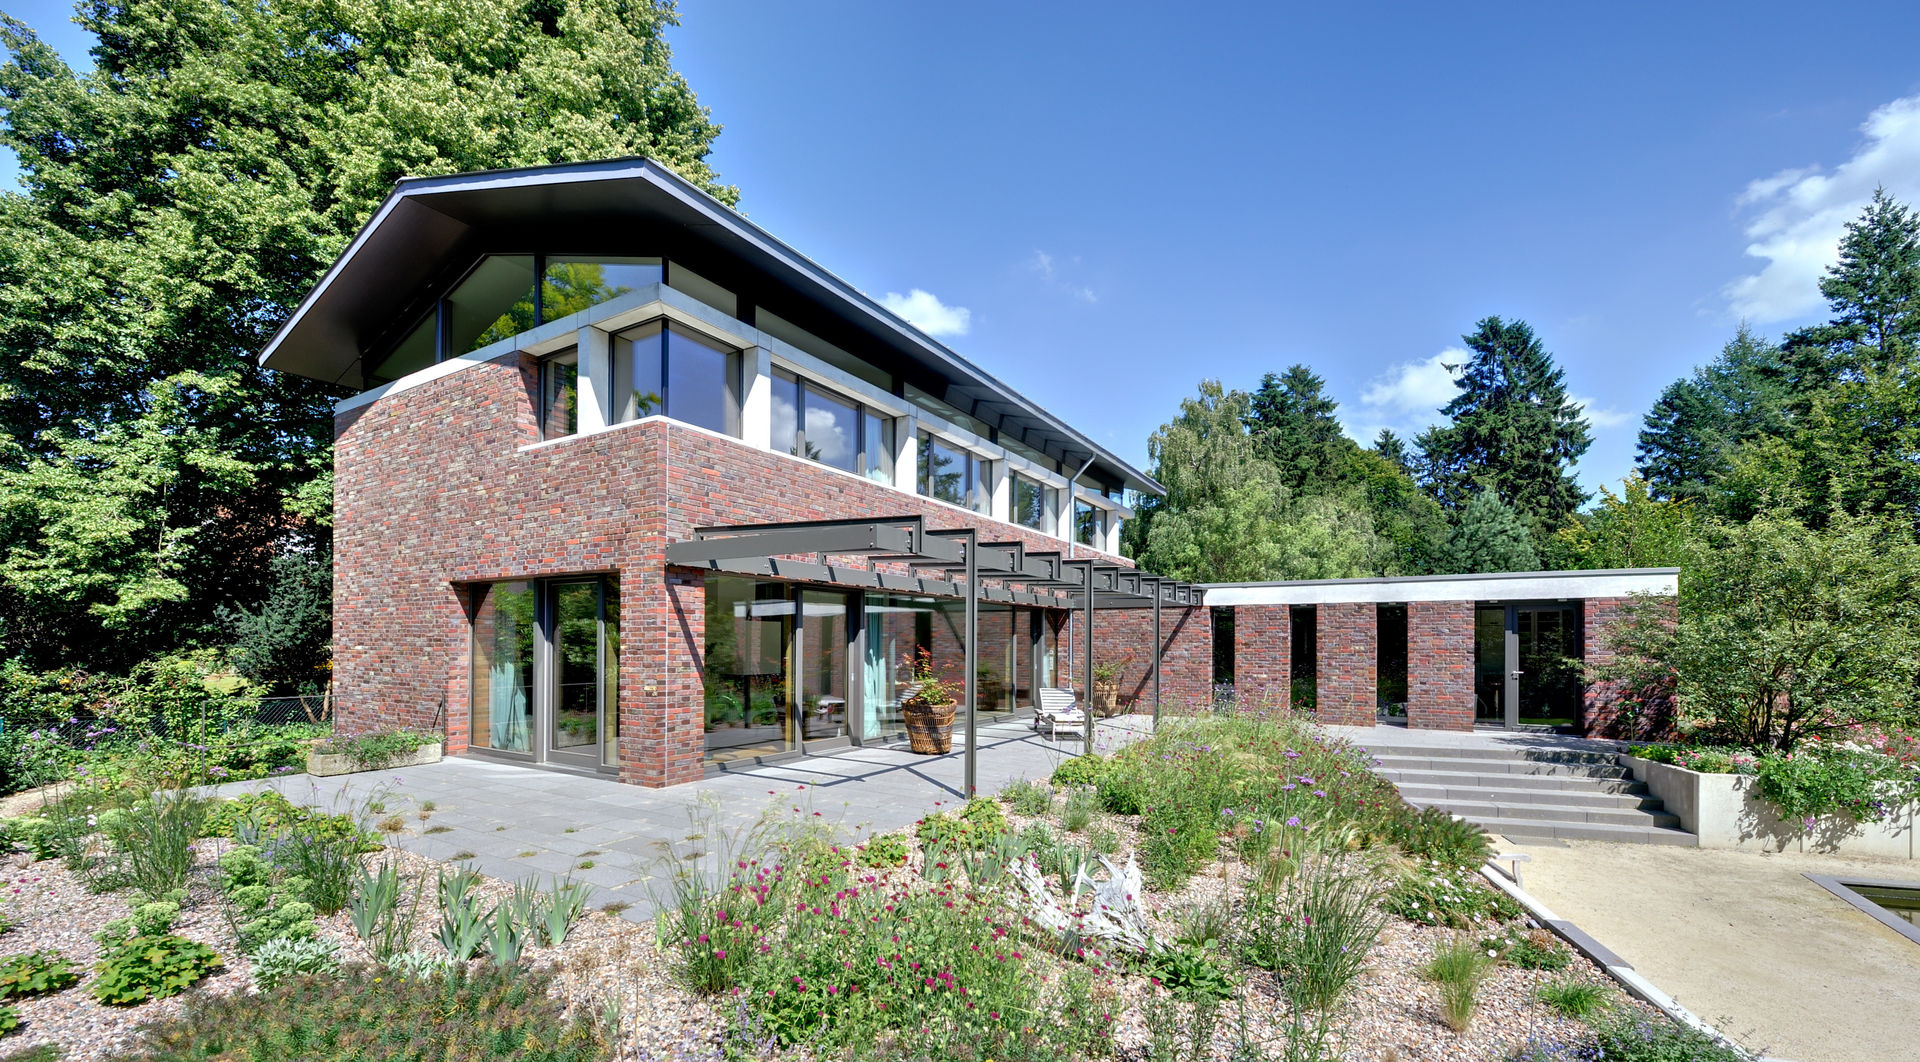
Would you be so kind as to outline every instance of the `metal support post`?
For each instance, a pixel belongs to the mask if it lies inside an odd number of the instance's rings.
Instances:
[[[964,575],[966,582],[964,673],[966,683],[964,777],[964,791],[970,800],[976,793],[978,740],[977,725],[978,677],[977,672],[977,628],[979,595],[978,532],[968,528],[963,539],[965,544]]]
[[[1160,720],[1161,706],[1161,662],[1163,647],[1161,620],[1161,606],[1162,588],[1157,582],[1153,588],[1153,653],[1152,676],[1153,700],[1153,720],[1156,731]]]

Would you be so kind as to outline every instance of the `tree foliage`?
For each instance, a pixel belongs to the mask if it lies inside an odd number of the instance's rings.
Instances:
[[[224,637],[216,605],[257,613],[277,585],[276,558],[326,550],[333,388],[260,370],[253,355],[400,177],[638,154],[653,156],[732,203],[704,160],[718,130],[676,72],[661,33],[675,20],[672,4],[642,0],[274,0],[238,5],[219,0],[85,0],[75,19],[97,37],[91,70],[76,74],[23,23],[0,16],[0,143],[17,153],[25,192],[0,195],[0,654],[31,653],[40,667],[72,663],[121,668],[152,654]]]
[[[1462,338],[1473,355],[1455,380],[1460,392],[1441,410],[1450,423],[1426,429],[1417,439],[1423,484],[1449,511],[1462,512],[1481,493],[1492,492],[1532,531],[1546,533],[1583,504],[1587,496],[1574,481],[1572,467],[1591,445],[1588,423],[1565,388],[1563,373],[1527,323],[1492,316],[1479,321],[1475,331]]]
[[[1645,479],[1632,475],[1623,482],[1621,494],[1602,485],[1600,502],[1588,512],[1571,515],[1554,535],[1549,547],[1550,568],[1569,570],[1678,566],[1684,558],[1696,523],[1693,502],[1657,499]]]
[[[1446,571],[1452,573],[1522,572],[1538,570],[1539,565],[1528,529],[1511,507],[1491,492],[1483,492],[1469,501],[1448,538],[1445,551]]]
[[[1779,434],[1787,427],[1787,408],[1791,392],[1780,350],[1743,324],[1714,361],[1666,388],[1644,419],[1638,445],[1638,466],[1654,498],[1706,501],[1731,472],[1730,457],[1736,446]]]

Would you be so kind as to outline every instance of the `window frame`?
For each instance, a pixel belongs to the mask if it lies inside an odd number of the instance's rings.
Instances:
[[[660,384],[659,407],[651,412],[636,412],[631,418],[622,416],[627,406],[623,397],[612,411],[609,426],[642,420],[650,416],[663,416],[684,424],[736,438],[742,437],[745,359],[741,350],[715,337],[683,325],[671,317],[664,315],[628,326],[612,336],[609,391],[619,393],[621,343],[626,344],[626,390],[637,392],[637,364],[641,348],[658,341],[653,348]],[[667,338],[670,333],[722,355],[725,362],[725,426],[717,428],[674,415],[672,345]]]
[[[890,440],[870,439],[869,422],[877,419],[884,435],[897,430],[896,417],[889,411],[870,404],[788,366],[775,363],[769,376],[777,383],[791,383],[794,387],[794,433],[790,444],[783,450],[780,440],[770,440],[770,449],[858,476],[869,481],[886,485],[898,485],[895,456]],[[849,408],[854,412],[854,468],[850,469],[808,456],[806,452],[806,420],[809,394],[814,392],[842,407]],[[884,455],[885,479],[875,478],[873,456],[877,453]]]
[[[915,494],[983,516],[993,517],[992,479],[994,459],[979,453],[971,447],[921,427],[917,440],[917,466],[915,472]],[[962,473],[962,501],[955,502],[936,496],[932,490],[931,446],[935,443],[965,458],[965,467]],[[977,503],[966,500],[975,497],[979,499]]]

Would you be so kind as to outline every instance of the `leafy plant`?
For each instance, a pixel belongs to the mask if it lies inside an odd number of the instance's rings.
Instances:
[[[1631,1011],[1616,1011],[1600,1017],[1592,1025],[1597,1035],[1596,1054],[1610,1062],[1744,1062],[1744,1056],[1733,1048],[1695,1029],[1662,1019],[1650,1018]]]
[[[318,975],[332,972],[339,968],[338,947],[332,940],[324,938],[300,940],[282,938],[269,941],[256,950],[251,957],[251,971],[255,986],[261,990],[268,990],[296,975]]]
[[[1070,832],[1078,833],[1086,829],[1092,822],[1099,806],[1098,790],[1089,786],[1075,786],[1065,790],[1066,796],[1061,815],[1062,826]]]
[[[362,838],[357,834],[342,836],[312,832],[296,827],[273,838],[263,850],[270,861],[286,875],[286,880],[305,883],[295,894],[322,916],[331,916],[346,907],[352,897],[354,882],[361,869],[359,855],[363,851]]]
[[[1004,787],[999,794],[999,799],[1009,804],[1016,813],[1028,817],[1040,817],[1051,813],[1053,802],[1053,792],[1049,787],[1021,778]]]
[[[496,906],[486,918],[485,941],[488,953],[496,965],[503,968],[513,967],[518,962],[527,937],[521,925],[517,924],[504,903]]]
[[[383,964],[398,976],[417,980],[445,974],[453,968],[453,960],[448,956],[415,951],[405,951],[392,956]]]
[[[324,755],[345,755],[356,768],[363,771],[372,771],[389,769],[414,754],[417,750],[440,740],[440,735],[403,729],[368,733],[346,738],[337,738],[316,746],[315,751]]]
[[[583,916],[594,889],[589,883],[576,883],[569,880],[555,880],[538,910],[544,942],[548,947],[557,947],[564,943],[572,929]]]
[[[1878,822],[1893,809],[1920,797],[1920,771],[1896,758],[1866,749],[1826,748],[1810,741],[1794,753],[1769,755],[1759,759],[1757,786],[1759,795],[1772,802],[1786,818],[1808,821],[1840,813],[1861,821]]]
[[[1567,968],[1572,961],[1572,953],[1555,939],[1552,933],[1543,929],[1534,929],[1523,933],[1510,930],[1503,934],[1485,939],[1482,946],[1496,951],[1502,961],[1523,969],[1555,971]]]
[[[40,995],[61,990],[71,986],[79,980],[79,975],[59,952],[49,949],[0,958],[0,1000]]]
[[[387,860],[375,872],[362,868],[357,871],[350,909],[350,920],[358,936],[366,942],[376,961],[384,961],[409,947],[419,915],[419,909],[426,891],[422,883],[416,880],[409,903],[403,908],[400,902],[404,881],[397,864]]]
[[[16,1030],[23,1024],[18,1008],[10,1004],[0,1004],[0,1038]]]
[[[240,844],[219,858],[219,882],[223,904],[222,910],[244,951],[251,952],[271,939],[309,939],[317,932],[312,905],[296,898],[306,889],[306,883],[299,878],[281,877],[271,865],[261,858],[259,848]]]
[[[1497,953],[1466,937],[1457,937],[1437,947],[1434,957],[1423,967],[1423,974],[1439,986],[1443,1018],[1455,1032],[1464,1032],[1471,1022],[1479,988],[1493,968],[1497,960]]]
[[[472,890],[479,877],[473,871],[462,868],[451,873],[443,873],[439,880],[439,893],[442,912],[441,924],[436,938],[456,962],[464,962],[474,957],[488,940],[492,927],[492,917],[481,912],[479,898]]]
[[[220,958],[208,945],[177,936],[133,937],[107,952],[95,968],[96,976],[89,986],[90,993],[103,1004],[122,1006],[175,996],[224,966]]]
[[[1212,941],[1199,945],[1182,942],[1150,951],[1147,962],[1154,972],[1155,978],[1178,998],[1191,1002],[1219,1001],[1232,998],[1237,988],[1237,983],[1224,967],[1221,953]]]
[[[904,838],[896,834],[882,834],[870,838],[862,848],[860,860],[862,865],[871,868],[902,867],[907,862],[910,852],[908,844]]]
[[[1392,841],[1411,857],[1430,860],[1445,866],[1471,871],[1482,865],[1492,854],[1491,842],[1486,832],[1476,824],[1458,818],[1437,806],[1418,810],[1409,809],[1396,820],[1392,833]]]
[[[1523,912],[1511,898],[1479,881],[1476,877],[1456,868],[1426,866],[1408,870],[1399,875],[1382,904],[1392,914],[1426,925],[1465,929],[1480,925],[1504,922],[1520,916]]]
[[[563,1003],[551,996],[552,975],[536,971],[452,968],[431,976],[389,976],[382,967],[348,966],[333,978],[292,977],[263,993],[194,994],[179,1016],[155,1021],[142,1030],[136,1054],[146,1062],[194,1062],[214,1058],[274,1059],[278,1062],[329,1062],[344,1058],[414,1062],[448,1059],[512,1059],[527,1062],[598,1062],[611,1054],[610,1032],[595,1016],[568,1014]]]
[[[1535,993],[1537,999],[1564,1017],[1585,1021],[1600,1013],[1608,1007],[1612,993],[1602,985],[1573,978],[1567,978],[1542,984]]]
[[[128,917],[110,920],[93,938],[105,948],[112,949],[134,936],[151,937],[163,936],[169,933],[180,910],[179,902],[171,900],[161,900],[142,904],[136,907]]]
[[[1097,786],[1108,762],[1096,753],[1066,758],[1057,766],[1050,778],[1051,783],[1056,789],[1074,786]]]
[[[1008,825],[996,802],[986,798],[974,798],[956,815],[936,811],[925,816],[916,826],[916,835],[924,848],[938,847],[961,850],[977,849],[993,844],[997,837],[1008,832]]]

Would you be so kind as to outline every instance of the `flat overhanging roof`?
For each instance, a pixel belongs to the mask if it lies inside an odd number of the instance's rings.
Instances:
[[[840,332],[890,359],[882,368],[1058,462],[1077,468],[1091,458],[1095,479],[1158,495],[1164,490],[1150,477],[665,167],[644,158],[625,159],[402,180],[261,352],[264,367],[337,384],[360,386],[366,360],[382,350],[481,255],[499,253],[658,254],[700,270],[716,264],[758,287],[762,297],[807,308]]]
[[[1205,600],[1209,606],[1359,603],[1401,603],[1435,601],[1505,601],[1622,598],[1638,595],[1677,596],[1679,568],[1640,568],[1574,571],[1493,573],[1322,580],[1205,584]]]

